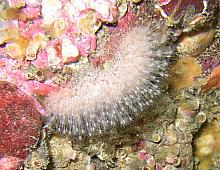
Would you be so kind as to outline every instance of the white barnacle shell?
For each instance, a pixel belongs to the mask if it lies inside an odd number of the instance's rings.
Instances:
[[[59,15],[59,9],[63,8],[62,7],[62,3],[58,0],[42,0],[42,10],[41,10],[43,17],[43,24],[45,25],[49,25],[53,23],[57,18]]]
[[[49,47],[48,46],[46,50],[47,52],[48,60],[48,64],[51,65],[56,65],[60,63],[61,61],[61,60],[57,55],[56,49],[50,46]]]
[[[36,7],[40,5],[41,4],[41,0],[24,0],[27,5],[31,7]]]
[[[109,2],[101,0],[99,0],[95,2],[95,4],[94,8],[103,18],[107,18],[110,14],[110,6]]]
[[[35,60],[37,56],[37,52],[40,46],[40,43],[35,41],[30,41],[26,50],[26,59],[29,60]]]
[[[66,59],[69,57],[77,57],[79,54],[78,48],[75,46],[71,40],[67,38],[63,38],[62,43],[62,57]]]

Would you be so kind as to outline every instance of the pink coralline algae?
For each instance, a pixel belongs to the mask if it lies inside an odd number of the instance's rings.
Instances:
[[[212,70],[214,68],[220,65],[220,58],[214,58],[210,57],[206,59],[204,59],[202,65],[203,63],[202,67],[203,65],[203,69],[204,71],[208,71],[208,72]]]
[[[18,168],[29,153],[29,148],[36,143],[39,137],[42,124],[42,112],[41,114],[42,109],[38,103],[32,98],[26,95],[23,91],[19,90],[16,86],[10,83],[4,82],[0,82],[0,121],[1,119],[0,128],[0,170],[9,170],[7,169],[13,170]]]
[[[202,67],[205,72],[209,72],[211,71],[216,67],[220,65],[220,39],[218,38],[219,39],[215,39],[209,47],[200,55],[202,66]]]
[[[48,94],[49,92],[54,90],[57,89],[57,85],[50,80],[45,80],[44,82],[40,82],[35,80],[28,81],[26,72],[15,68],[19,67],[19,63],[15,60],[7,58],[3,56],[0,56],[0,81],[6,81],[11,82],[15,84],[24,91],[28,94],[30,95],[34,94],[35,95],[44,96]],[[42,60],[40,64],[44,64]]]
[[[60,84],[57,79],[62,79],[62,83],[69,79],[65,77],[60,78],[60,75],[54,74],[53,69],[61,71],[66,67],[71,67],[82,58],[88,57],[96,50],[97,32],[104,23],[115,23],[126,14],[128,4],[126,1],[108,0],[90,0],[92,1],[79,0],[75,1],[73,0],[2,0],[0,6],[0,62],[5,64],[0,67],[0,80],[5,81],[9,81],[15,84],[29,94],[43,96],[47,95],[49,91],[53,91],[55,86]],[[35,70],[38,69],[46,70],[49,75],[39,80],[28,77],[25,77],[26,69],[30,65],[34,67]],[[11,58],[15,64],[12,66],[6,63],[12,63]]]

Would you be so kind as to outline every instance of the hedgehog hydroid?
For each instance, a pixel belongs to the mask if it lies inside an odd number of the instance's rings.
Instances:
[[[156,31],[149,27],[140,26],[136,26],[123,35],[119,45],[114,51],[112,65],[105,69],[97,68],[92,68],[88,69],[78,76],[78,78],[72,80],[67,86],[62,88],[60,91],[50,94],[46,101],[46,108],[50,116],[51,120],[50,122],[55,129],[62,134],[72,135],[81,137],[86,135],[90,135],[104,131],[113,126],[124,125],[131,121],[134,116],[142,111],[149,106],[153,98],[160,93],[160,78],[165,76],[166,63],[165,58],[169,55],[169,51],[165,48],[160,48],[162,37]]]

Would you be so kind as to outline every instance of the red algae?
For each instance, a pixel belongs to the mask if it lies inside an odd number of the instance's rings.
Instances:
[[[187,7],[192,6],[194,9],[196,14],[197,13],[201,13],[204,8],[203,0],[171,0],[167,1],[159,1],[159,3],[158,3],[162,8],[167,15],[172,15],[172,14],[175,9],[177,4],[179,4],[179,8],[177,10],[175,15],[177,15],[181,13],[182,11],[187,9]]]
[[[19,160],[19,162],[24,159],[29,153],[29,148],[36,143],[38,138],[40,134],[40,130],[42,126],[42,117],[41,113],[37,109],[37,107],[34,100],[16,87],[16,86],[10,83],[6,82],[0,82],[0,118],[1,122],[0,127],[0,139],[1,137],[0,144],[0,166],[2,164],[2,160],[12,156],[14,160]],[[8,161],[5,160],[6,164],[11,164]],[[17,161],[11,161],[14,162],[17,164]]]

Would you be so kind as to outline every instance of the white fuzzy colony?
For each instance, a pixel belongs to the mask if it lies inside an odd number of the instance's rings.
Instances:
[[[124,34],[119,46],[114,52],[112,65],[106,69],[96,68],[92,68],[81,75],[75,80],[71,81],[67,87],[61,89],[60,91],[52,93],[47,99],[46,106],[48,112],[51,118],[51,122],[56,131],[62,134],[66,134],[80,137],[102,132],[112,127],[124,125],[130,122],[135,115],[148,107],[152,101],[153,98],[160,93],[160,79],[165,76],[164,72],[167,64],[164,59],[169,55],[169,51],[158,47],[162,40],[162,36],[159,35],[149,27],[137,26]]]

